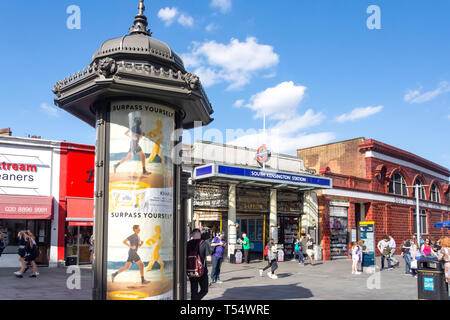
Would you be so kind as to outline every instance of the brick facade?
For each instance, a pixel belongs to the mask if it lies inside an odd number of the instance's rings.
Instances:
[[[331,260],[330,231],[330,202],[335,199],[348,201],[348,233],[353,228],[357,229],[357,221],[375,221],[375,232],[376,244],[384,235],[392,234],[397,244],[397,254],[399,254],[401,243],[414,232],[415,221],[414,216],[416,210],[414,188],[407,188],[407,196],[389,193],[389,184],[394,174],[398,173],[404,178],[407,186],[411,186],[418,178],[425,186],[426,200],[420,200],[420,209],[426,210],[427,222],[427,233],[422,236],[434,240],[444,236],[450,236],[450,230],[434,227],[436,223],[450,220],[450,190],[449,183],[450,171],[446,168],[433,163],[416,155],[371,139],[360,138],[312,148],[298,150],[298,157],[304,157],[305,165],[317,170],[323,175],[333,179],[333,190],[319,192],[319,238],[323,251],[323,260]],[[440,198],[440,203],[431,201],[430,193],[433,183],[437,186]]]

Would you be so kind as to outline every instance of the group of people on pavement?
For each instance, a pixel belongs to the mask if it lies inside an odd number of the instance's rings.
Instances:
[[[399,262],[395,257],[394,255],[396,251],[396,244],[395,240],[392,235],[386,235],[378,242],[377,247],[381,255],[381,270],[385,270],[385,261],[387,261],[387,270],[391,270],[395,267],[398,267],[399,263]]]
[[[35,236],[30,230],[27,230],[18,232],[18,249],[19,261],[21,264],[21,270],[14,272],[14,273],[17,278],[23,278],[24,273],[28,270],[31,265],[33,271],[29,278],[35,278],[39,275],[38,268],[36,263],[36,259],[38,258],[40,253],[37,244]]]
[[[443,237],[437,241],[433,241],[429,238],[417,240],[416,236],[412,235],[402,243],[401,254],[405,262],[405,275],[411,275],[417,278],[417,263],[422,259],[430,259],[438,261],[443,261],[445,265],[446,281],[448,282],[450,278],[450,237]]]
[[[305,254],[306,254],[309,260],[311,266],[314,266],[314,241],[310,234],[308,233],[307,235],[294,240],[294,258],[297,257],[300,265],[306,265],[304,264],[304,260]]]
[[[356,241],[352,243],[351,251],[352,263],[352,274],[356,275],[361,274],[360,270],[362,270],[363,257],[363,253],[366,251],[366,248],[364,240],[361,240],[357,242]]]

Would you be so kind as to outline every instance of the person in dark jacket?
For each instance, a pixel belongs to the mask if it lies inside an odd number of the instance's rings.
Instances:
[[[191,240],[188,241],[187,246],[187,252],[194,252],[200,241],[199,252],[200,257],[203,267],[204,265],[204,271],[203,275],[199,278],[189,278],[191,287],[191,300],[201,300],[208,293],[209,281],[207,265],[207,261],[211,261],[211,257],[212,251],[210,244],[206,239],[202,239],[202,232],[198,229],[194,229],[191,233]]]
[[[25,273],[28,268],[27,266],[27,262],[25,260],[26,251],[25,248],[28,241],[28,237],[25,231],[20,231],[18,234],[18,247],[19,263],[20,261],[22,268],[18,271],[13,273],[19,278],[23,278],[23,274]]]

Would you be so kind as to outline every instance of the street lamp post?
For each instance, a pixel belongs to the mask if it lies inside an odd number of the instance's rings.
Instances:
[[[416,202],[416,229],[418,245],[420,246],[420,212],[419,193],[419,188],[426,187],[429,185],[421,185],[417,184],[412,186],[407,186],[407,188],[414,188],[415,192]]]

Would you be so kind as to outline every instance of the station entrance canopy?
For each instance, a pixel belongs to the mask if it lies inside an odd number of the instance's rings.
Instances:
[[[287,189],[295,189],[301,191],[310,191],[320,189],[332,189],[332,179],[328,178],[305,174],[296,174],[287,172],[263,170],[246,167],[224,165],[218,164],[209,164],[195,168],[193,177],[195,181],[199,181],[208,180],[220,183],[238,183],[244,185],[260,187],[268,187],[276,189],[286,188]]]

